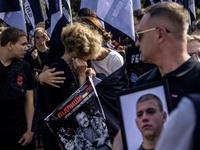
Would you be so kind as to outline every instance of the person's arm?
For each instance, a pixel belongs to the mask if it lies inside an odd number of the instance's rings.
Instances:
[[[27,92],[25,96],[26,98],[24,107],[25,115],[27,123],[27,130],[24,134],[19,141],[19,144],[20,142],[22,146],[26,146],[27,145],[31,142],[33,138],[33,134],[35,133],[31,132],[31,128],[33,116],[34,110],[33,90],[27,90]]]
[[[122,140],[121,131],[120,129],[114,139],[112,150],[123,150],[123,145]]]

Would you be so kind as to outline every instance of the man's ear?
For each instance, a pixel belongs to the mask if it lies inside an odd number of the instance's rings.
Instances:
[[[8,42],[7,45],[8,49],[11,50],[12,50],[12,42]]]
[[[157,38],[158,36],[158,42],[159,44],[164,42],[166,38],[167,32],[165,28],[163,27],[159,27],[157,32],[158,34]]]

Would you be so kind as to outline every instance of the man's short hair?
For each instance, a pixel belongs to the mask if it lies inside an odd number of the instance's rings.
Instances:
[[[149,100],[155,100],[157,103],[161,112],[163,112],[163,106],[161,101],[159,97],[153,94],[146,94],[142,96],[138,99],[137,104],[140,103],[145,102]]]
[[[4,30],[1,34],[0,38],[1,44],[1,46],[5,46],[7,43],[11,42],[15,44],[19,39],[20,38],[26,36],[27,38],[27,34],[21,29],[14,27],[8,27],[8,28]]]
[[[85,17],[83,16],[87,17],[85,16],[91,17],[93,17],[97,18],[96,12],[95,12],[92,10],[88,8],[83,8],[79,10],[78,13],[78,17]]]
[[[146,9],[142,8],[140,9],[134,10],[133,13],[134,17],[136,17],[139,22],[142,18],[144,14],[145,10]]]
[[[152,22],[157,23],[163,25],[160,23],[167,23],[170,25],[169,27],[171,31],[171,33],[175,36],[177,40],[182,40],[186,38],[187,33],[189,25],[189,16],[187,10],[181,5],[177,3],[173,2],[161,2],[156,4],[148,6],[149,7],[145,8],[145,14],[147,14],[147,12],[150,16],[150,20],[152,20]],[[164,21],[166,22],[163,22]]]

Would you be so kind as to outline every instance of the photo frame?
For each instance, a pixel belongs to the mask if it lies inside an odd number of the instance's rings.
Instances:
[[[163,81],[156,82],[137,87],[119,92],[116,93],[116,97],[119,115],[120,124],[121,126],[121,130],[123,142],[123,146],[125,150],[135,150],[139,148],[142,143],[142,135],[136,125],[135,120],[137,116],[136,113],[136,104],[138,99],[142,96],[146,94],[153,94],[160,98],[161,101],[163,105],[163,109],[167,114],[167,118],[172,109],[169,91],[168,89],[168,85],[167,81],[163,80]]]

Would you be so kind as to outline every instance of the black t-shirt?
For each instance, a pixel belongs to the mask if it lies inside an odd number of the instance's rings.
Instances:
[[[32,58],[31,53],[27,52],[23,59],[28,62],[32,70],[35,68],[35,63],[33,57]]]
[[[126,49],[126,56],[127,70],[129,78],[129,87],[133,87],[134,83],[136,82],[137,78],[146,72],[154,68],[155,67],[156,67],[155,65],[147,63],[141,61],[141,55],[139,49],[139,47],[137,47],[136,48],[135,43],[131,43],[133,44],[127,46]]]
[[[146,84],[162,80],[166,80],[168,81],[170,97],[171,97],[172,108],[174,109],[183,96],[185,96],[190,93],[200,93],[200,64],[196,59],[194,55],[192,57],[175,70],[167,74],[163,77],[161,77],[161,73],[159,71],[157,67],[146,73],[140,77],[138,79],[134,85],[134,87],[140,86]]]
[[[54,61],[56,59],[63,56],[64,54],[65,48],[64,50],[64,45],[61,43],[60,43],[55,47],[57,48],[50,48],[50,49],[47,55],[45,63],[46,66],[50,66]]]
[[[38,50],[38,56],[35,60],[35,64],[36,68],[42,70],[44,66],[46,59],[46,57],[49,51],[49,49],[48,49],[44,52],[42,52]]]
[[[7,134],[8,134],[14,131],[23,126],[26,127],[26,121],[24,109],[24,105],[25,97],[21,97],[17,98],[14,102],[10,102],[8,103],[4,101],[1,100],[1,96],[0,98],[0,117],[1,121],[0,126],[0,135]],[[32,73],[31,69],[29,65],[26,61],[22,61],[23,65],[23,68],[26,79],[23,80],[26,80],[26,90],[32,90],[34,89]],[[8,72],[11,68],[13,64],[13,63],[10,65],[6,67],[0,62],[0,92],[2,92],[8,78]]]

